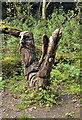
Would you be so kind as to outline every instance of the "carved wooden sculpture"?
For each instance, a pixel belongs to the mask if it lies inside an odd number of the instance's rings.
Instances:
[[[58,46],[58,42],[60,39],[62,35],[62,33],[60,29],[57,29],[53,32],[51,37],[49,39],[48,36],[44,34],[42,37],[43,43],[43,47],[42,45],[43,49],[42,54],[40,61],[39,62],[36,56],[36,52],[34,42],[33,34],[31,32],[27,31],[21,32],[23,31],[16,28],[9,27],[9,26],[2,22],[0,22],[0,34],[1,32],[3,33],[12,35],[16,37],[21,37],[20,42],[20,51],[23,59],[24,67],[24,71],[25,77],[28,82],[28,86],[34,86],[36,89],[40,87],[41,85],[42,87],[49,84],[50,75],[51,69],[52,71],[52,66],[54,62],[55,57],[57,48]]]
[[[30,86],[34,86],[36,89],[40,87],[41,86],[43,87],[44,86],[48,84],[49,84],[50,74],[56,53],[57,48],[58,46],[58,42],[60,39],[62,35],[62,33],[60,29],[56,29],[52,34],[52,35],[49,39],[47,35],[43,35],[42,40],[43,38],[43,48],[42,55],[40,60],[39,62],[36,56],[36,52],[35,48],[33,35],[32,33],[28,31],[22,32],[20,34],[21,37],[20,42],[20,51],[23,59],[24,67],[24,71],[25,77],[28,82],[29,87]]]

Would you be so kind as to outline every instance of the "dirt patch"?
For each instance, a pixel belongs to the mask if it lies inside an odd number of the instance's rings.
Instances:
[[[61,96],[61,99],[57,101],[57,104],[59,105],[55,105],[51,108],[50,109],[48,112],[46,109],[46,107],[33,106],[33,105],[26,109],[17,109],[17,108],[21,103],[20,95],[18,94],[17,96],[15,93],[3,92],[5,93],[1,93],[2,99],[1,101],[2,103],[0,107],[1,111],[0,116],[8,118],[20,118],[22,114],[23,115],[27,115],[30,118],[66,118],[70,117],[75,118],[80,118],[80,109],[81,103],[80,105],[80,100],[77,95]]]

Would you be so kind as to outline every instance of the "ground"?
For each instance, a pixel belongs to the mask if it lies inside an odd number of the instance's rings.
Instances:
[[[19,94],[12,93],[5,91],[7,92],[0,93],[0,96],[2,96],[2,101],[1,99],[2,105],[0,102],[0,108],[2,112],[0,112],[1,115],[0,116],[3,116],[5,118],[20,118],[22,116],[28,116],[30,118],[72,118],[70,117],[75,118],[80,118],[80,106],[81,106],[80,102],[80,98],[76,95],[71,95],[61,96],[61,99],[57,101],[58,105],[54,105],[48,112],[46,109],[46,107],[41,107],[33,105],[26,109],[17,109],[17,105],[18,107],[21,103],[21,100]]]

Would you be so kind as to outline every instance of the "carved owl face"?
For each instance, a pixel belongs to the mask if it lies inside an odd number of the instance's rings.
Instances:
[[[35,44],[34,43],[33,33],[28,31],[23,31],[25,32],[21,32],[19,36],[21,36],[21,38],[19,44],[27,45],[31,44]]]

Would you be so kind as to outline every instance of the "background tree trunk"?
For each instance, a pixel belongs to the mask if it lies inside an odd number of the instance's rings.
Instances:
[[[30,2],[28,2],[28,15],[30,18]]]
[[[46,18],[46,10],[48,7],[51,1],[52,0],[49,1],[47,5],[46,4],[46,0],[43,0],[42,13],[42,20],[44,20],[45,22]]]
[[[42,13],[42,20],[46,20],[46,0],[43,0]]]

